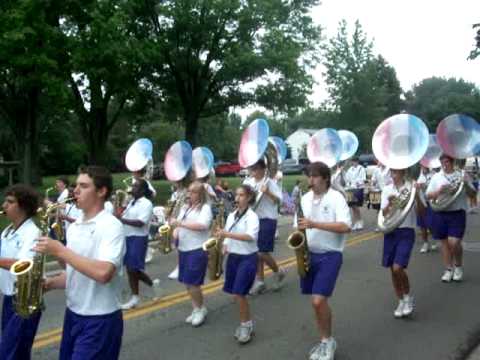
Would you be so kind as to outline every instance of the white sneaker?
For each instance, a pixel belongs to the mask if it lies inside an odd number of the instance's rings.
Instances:
[[[357,230],[363,230],[364,226],[364,224],[363,220],[360,220],[358,223],[356,231]]]
[[[192,322],[193,316],[195,309],[193,309],[191,313],[185,320],[185,322],[191,324]]]
[[[409,295],[405,295],[403,300],[404,304],[402,312],[403,316],[408,316],[412,314],[414,309],[414,301],[413,296]]]
[[[174,280],[178,279],[179,274],[179,270],[178,265],[168,276],[169,279]]]
[[[427,253],[429,250],[430,249],[429,244],[428,242],[424,242],[420,250],[420,253]]]
[[[438,245],[434,240],[430,246],[430,250],[432,251],[436,251],[438,249]]]
[[[255,281],[252,287],[249,292],[250,295],[257,295],[263,293],[266,289],[265,283],[262,281],[255,280]]]
[[[124,310],[128,310],[134,308],[138,305],[140,301],[139,296],[135,295],[133,295],[130,300],[126,303],[120,305],[121,309]]]
[[[403,312],[405,304],[404,300],[402,299],[400,299],[397,307],[394,311],[394,317],[397,318],[401,318],[403,316]]]
[[[463,271],[462,267],[455,267],[453,273],[453,278],[452,276],[453,281],[457,281],[458,282],[462,281],[463,277]]]
[[[203,308],[198,308],[193,310],[192,316],[191,323],[193,327],[197,327],[203,324],[205,320],[206,316],[208,312],[205,306],[201,307]]]
[[[453,274],[452,270],[450,269],[446,269],[441,278],[441,281],[444,282],[450,282],[452,280]]]
[[[351,230],[353,231],[358,230],[358,222],[357,224],[356,222],[352,224]],[[316,346],[320,346],[319,344]],[[312,350],[316,348],[314,346],[314,348]]]
[[[275,291],[279,290],[283,287],[286,274],[286,270],[283,268],[279,268],[279,271],[273,274],[274,282],[273,286],[272,286]]]
[[[336,347],[337,347],[336,342],[332,337],[330,340],[324,340],[312,348],[309,354],[309,360],[333,360],[334,358]]]
[[[236,338],[239,343],[243,344],[248,343],[251,339],[254,332],[253,331],[253,326],[245,325],[240,325],[236,330],[234,336]]]

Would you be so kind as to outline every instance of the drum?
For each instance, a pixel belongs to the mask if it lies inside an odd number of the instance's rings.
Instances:
[[[381,190],[377,189],[371,189],[369,192],[369,203],[372,205],[380,205],[381,201]]]
[[[355,202],[355,197],[354,195],[355,189],[345,189],[346,198],[347,202],[349,205]]]

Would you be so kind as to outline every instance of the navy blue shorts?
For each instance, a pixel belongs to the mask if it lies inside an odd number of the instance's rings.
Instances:
[[[259,220],[259,227],[258,240],[257,245],[259,249],[259,252],[263,252],[266,253],[274,251],[274,246],[275,236],[277,224],[277,220],[265,218]]]
[[[36,313],[28,319],[24,319],[16,314],[13,307],[13,297],[4,295],[1,324],[2,331],[0,345],[0,359],[5,360],[29,360],[31,357],[31,349],[41,316],[41,312]]]
[[[310,252],[310,265],[309,270],[304,278],[300,278],[300,285],[302,294],[308,294],[321,295],[325,297],[329,297],[332,295],[339,273],[343,260],[343,255],[341,252],[333,251],[319,254]]]
[[[349,202],[348,201],[348,206],[353,207],[362,207],[364,202],[364,189],[355,189],[353,192],[353,201]]]
[[[226,265],[224,288],[223,286],[223,291],[232,294],[246,296],[250,290],[254,282],[256,274],[258,257],[257,258],[257,253],[246,255],[235,254],[229,253]]]
[[[188,251],[178,251],[179,255],[179,276],[178,281],[187,285],[191,285],[198,286],[203,285],[208,263],[208,253],[201,248],[196,250]]]
[[[432,210],[430,206],[427,206],[426,210],[425,208],[425,213],[421,216],[417,215],[417,226],[420,228],[427,229],[431,229],[432,223]]]
[[[466,226],[466,214],[465,210],[459,210],[455,211],[447,211],[433,212],[432,219],[432,235],[435,240],[444,240],[451,237],[453,238],[462,239],[464,235]]]
[[[124,258],[124,263],[125,267],[129,270],[138,271],[143,271],[145,268],[145,259],[147,248],[148,236],[126,236],[126,252]]]
[[[82,316],[75,313],[67,308],[65,314],[63,329],[62,339],[60,347],[60,360],[115,360],[119,358],[123,332],[123,319],[121,310],[109,314],[93,316]]]
[[[382,266],[387,267],[392,267],[395,263],[403,268],[407,268],[415,240],[415,230],[412,228],[398,228],[393,231],[384,235],[384,242],[383,253]]]

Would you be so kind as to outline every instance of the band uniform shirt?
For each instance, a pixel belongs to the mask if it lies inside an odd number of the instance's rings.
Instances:
[[[404,189],[408,189],[408,187],[412,184],[406,180],[403,185],[398,189],[394,184],[386,185],[382,191],[381,198],[381,209],[382,211],[387,207],[389,202],[388,199],[391,196],[399,196]],[[409,211],[404,220],[397,228],[416,228],[416,222],[415,203]]]
[[[392,180],[390,174],[390,169],[386,167],[383,167],[377,166],[374,170],[372,174],[372,183],[374,187],[380,190],[384,190],[382,189],[387,185],[388,185],[392,184]]]
[[[210,228],[213,217],[211,208],[209,204],[205,203],[200,209],[198,206],[192,209],[189,205],[184,205],[180,211],[177,220],[182,221],[201,224],[205,226],[206,230],[198,231],[191,230],[183,227],[178,227],[178,237],[179,241],[178,248],[181,251],[190,251],[200,249],[205,241],[210,237]]]
[[[448,185],[454,177],[459,176],[463,182],[463,177],[460,170],[455,170],[452,174],[447,174],[442,170],[434,174],[431,179],[426,191],[427,196],[432,193],[437,191],[444,185]],[[464,189],[462,192],[452,204],[442,211],[446,211],[467,210],[467,197]]]
[[[63,202],[67,199],[69,194],[68,189],[64,189],[60,194],[58,197],[56,202],[58,203],[62,203]]]
[[[111,214],[115,213],[114,212],[114,207],[111,201],[105,201],[104,205],[104,209]]]
[[[255,211],[260,219],[266,218],[276,220],[278,217],[278,203],[272,200],[268,195],[264,194],[257,207]],[[283,195],[277,184],[271,179],[267,178],[265,184],[270,192],[277,198],[280,203]],[[250,178],[245,179],[244,184],[251,186],[256,192],[259,192],[262,185],[264,184],[263,179],[258,182],[252,177],[248,177]]]
[[[152,202],[145,197],[141,197],[134,202],[132,199],[127,206],[122,216],[122,218],[129,220],[138,220],[143,221],[144,225],[140,227],[130,226],[132,225],[123,224],[125,236],[147,236],[149,233],[149,226],[151,219],[153,215],[153,206]]]
[[[1,234],[0,243],[0,258],[9,258],[18,260],[27,258],[32,260],[36,253],[31,250],[34,246],[41,233],[39,229],[31,218],[25,221],[17,230],[14,229],[12,224],[6,227]],[[16,281],[16,277],[10,273],[10,271],[2,268],[0,271],[0,289],[3,294],[9,296],[13,295],[14,289],[14,282]]]
[[[358,166],[351,166],[347,171],[345,175],[345,179],[347,187],[349,188],[360,189],[364,188],[366,179],[366,171],[364,167],[360,165],[356,165]]]
[[[252,209],[248,208],[246,212],[233,227],[231,226],[235,223],[238,210],[230,213],[227,219],[225,227],[225,231],[241,234],[246,234],[252,237],[254,241],[245,241],[229,238],[225,238],[224,245],[229,253],[244,255],[247,255],[258,252],[258,248],[257,244],[259,228],[259,219],[257,214]]]
[[[352,222],[349,208],[344,196],[339,191],[335,190],[330,187],[324,195],[318,198],[314,198],[314,194],[311,190],[304,195],[301,200],[302,209],[305,217],[315,222],[336,223],[343,223],[351,228]],[[316,253],[324,253],[330,251],[334,251],[343,252],[346,239],[346,234],[317,229],[306,229],[307,240],[309,251]]]
[[[112,313],[120,309],[119,297],[122,289],[122,270],[123,260],[126,250],[125,238],[122,223],[115,217],[103,209],[92,219],[84,220],[83,216],[75,221],[68,229],[67,236],[68,240],[67,247],[77,254],[95,260],[109,262],[115,266],[115,273],[110,282],[103,284],[81,273],[68,264],[66,266],[66,289],[67,307],[76,314],[86,316],[103,315]]]
[[[82,216],[83,216],[83,211],[77,207],[75,203],[68,203],[70,204],[66,204],[65,213],[65,215],[72,218],[76,220]],[[71,223],[65,220],[64,223],[65,231],[67,231]]]

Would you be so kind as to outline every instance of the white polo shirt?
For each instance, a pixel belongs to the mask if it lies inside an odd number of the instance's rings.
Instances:
[[[144,197],[141,197],[134,202],[132,199],[127,206],[122,216],[122,218],[129,220],[140,220],[145,224],[141,227],[137,227],[125,224],[123,224],[125,236],[147,236],[149,233],[149,226],[153,213],[153,205],[151,201]]]
[[[269,196],[264,194],[257,207],[255,211],[260,219],[268,218],[276,220],[278,217],[278,203],[273,201]],[[276,183],[272,179],[268,178],[265,183],[271,193],[281,202],[282,200],[282,193],[280,189]],[[245,179],[243,183],[250,186],[257,192],[259,192],[261,187],[263,184],[263,179],[258,182],[252,177],[250,177]]]
[[[386,167],[383,167],[377,166],[374,170],[372,174],[372,181],[373,185],[380,190],[383,190],[384,187],[393,183],[390,174],[390,169]]]
[[[366,179],[366,171],[364,167],[359,164],[359,165],[355,166],[351,166],[347,171],[345,175],[345,179],[346,185],[349,188],[360,189],[364,188]]]
[[[442,168],[442,170],[434,174],[431,179],[426,191],[427,196],[437,191],[444,185],[450,184],[451,179],[456,176],[460,176],[463,181],[463,176],[461,175],[461,171],[457,170],[450,174],[445,174]],[[452,204],[442,211],[446,211],[467,210],[467,197],[464,189],[458,197]]]
[[[410,186],[410,182],[405,181],[403,185],[399,189],[393,184],[388,185],[383,188],[381,195],[381,210],[385,209],[388,205],[389,202],[388,199],[391,195],[395,196],[399,196],[402,191]],[[415,203],[406,216],[404,220],[397,228],[416,228],[416,222]]]
[[[64,202],[68,197],[68,193],[69,195],[68,189],[64,189],[60,194],[57,199],[57,203],[59,203]]]
[[[111,214],[115,213],[114,212],[114,207],[111,201],[105,201],[104,205],[104,209]]]
[[[257,244],[259,228],[259,219],[257,215],[250,207],[245,214],[240,218],[236,224],[232,227],[235,222],[235,217],[238,211],[237,210],[229,214],[225,226],[224,231],[241,234],[246,234],[252,237],[253,241],[243,241],[225,237],[224,244],[228,252],[231,253],[243,255],[248,255],[259,251]]]
[[[344,223],[350,228],[352,224],[350,211],[344,196],[339,191],[329,188],[327,192],[320,198],[314,198],[314,191],[309,191],[302,197],[301,202],[304,217],[317,222],[338,223],[336,222]],[[322,253],[330,251],[335,251],[342,252],[345,246],[346,234],[337,233],[318,229],[306,229],[307,241],[310,252],[317,253]]]
[[[180,211],[177,220],[182,221],[201,224],[205,226],[207,230],[199,231],[195,231],[181,227],[178,228],[178,234],[179,244],[178,249],[181,251],[189,251],[196,250],[202,247],[202,245],[210,236],[210,228],[212,221],[213,215],[209,204],[203,204],[202,208],[196,207],[192,209],[189,205],[184,205]]]
[[[15,231],[12,225],[10,225],[5,228],[1,234],[0,243],[0,258],[9,258],[18,260],[27,258],[32,259],[36,253],[31,250],[34,246],[36,241],[40,235],[40,229],[35,224],[31,218],[27,220]],[[17,278],[13,275],[8,270],[1,268],[0,271],[0,289],[3,294],[9,296],[13,295],[14,287],[14,283]]]
[[[66,269],[67,280],[66,287],[67,307],[76,314],[87,316],[109,314],[120,309],[119,296],[121,292],[122,284],[121,275],[124,255],[126,250],[125,239],[121,222],[116,217],[103,210],[92,219],[84,221],[83,216],[70,226],[67,233],[68,242],[67,247],[77,254],[96,260],[112,263],[116,269],[114,276],[108,284],[102,284],[88,277],[67,264]]]
[[[66,205],[65,211],[65,215],[72,218],[76,220],[82,216],[83,216],[83,211],[77,207],[75,203],[70,203]],[[67,231],[71,223],[67,221],[64,221],[65,232],[66,231]]]

